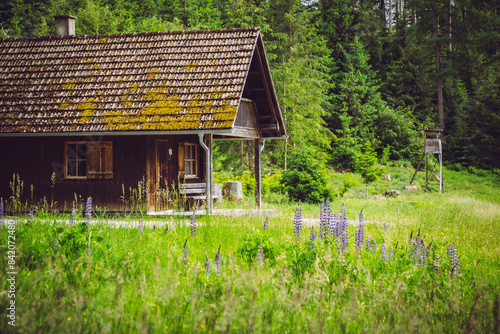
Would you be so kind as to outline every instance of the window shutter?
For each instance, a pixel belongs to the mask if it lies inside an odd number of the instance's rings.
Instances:
[[[185,146],[183,142],[180,142],[178,145],[178,174],[180,178],[184,178],[185,174],[185,167],[184,150],[184,146]]]
[[[105,142],[88,142],[87,147],[87,175],[88,179],[113,179],[113,164],[112,143],[110,140]]]

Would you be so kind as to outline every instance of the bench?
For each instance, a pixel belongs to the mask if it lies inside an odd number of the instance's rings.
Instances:
[[[199,201],[206,201],[206,183],[184,183],[179,185],[179,192],[182,197],[189,201],[190,207],[198,207]],[[220,186],[221,185],[215,184],[213,186],[212,198],[214,199],[214,202],[222,199],[222,194],[220,190]],[[217,192],[217,186],[219,189]]]

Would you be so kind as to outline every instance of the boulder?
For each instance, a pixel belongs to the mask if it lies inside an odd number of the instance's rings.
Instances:
[[[390,183],[391,179],[391,175],[387,173],[388,174],[384,174],[382,175],[384,179],[384,181],[389,181]]]
[[[386,196],[397,197],[401,196],[400,195],[400,191],[396,190],[387,190],[385,193]]]
[[[403,187],[403,191],[404,190],[408,192],[416,191],[418,190],[416,185],[406,185]]]
[[[215,203],[216,203],[222,200],[222,185],[220,184],[214,183],[213,185],[212,192],[213,190],[212,197]]]
[[[228,200],[237,201],[241,201],[244,199],[243,195],[242,186],[241,182],[237,181],[232,181],[228,182],[225,182],[223,188],[222,192],[224,197],[230,199]]]

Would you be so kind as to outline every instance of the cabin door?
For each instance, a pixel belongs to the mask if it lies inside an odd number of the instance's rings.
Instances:
[[[172,150],[169,146],[169,141],[165,139],[157,139],[155,145],[156,149],[156,182],[154,191],[155,195],[155,210],[163,210],[168,209],[169,199],[169,191],[172,189],[169,189],[169,169],[168,167],[170,158],[172,154]]]

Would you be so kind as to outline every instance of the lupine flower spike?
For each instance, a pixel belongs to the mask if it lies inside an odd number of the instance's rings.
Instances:
[[[311,227],[310,237],[311,243],[311,248],[313,249],[315,248],[316,238],[317,240],[317,235],[314,229],[314,227]]]
[[[190,266],[189,265],[189,254],[188,250],[187,245],[188,238],[187,238],[184,244],[183,253],[183,257],[184,267]]]
[[[0,199],[0,216],[1,230],[3,230],[3,224],[4,210],[4,206],[3,199]]]
[[[258,251],[257,258],[258,262],[257,265],[261,267],[265,266],[264,265],[264,253],[262,244],[261,242]]]
[[[74,206],[73,205],[72,211],[70,217],[70,227],[75,227],[76,225],[76,210]]]
[[[141,217],[138,224],[138,229],[139,233],[143,233],[144,224],[143,219],[142,217]]]
[[[219,276],[220,276],[221,272],[221,258],[220,251],[220,247],[219,245],[218,251],[215,256],[214,264],[215,268],[216,275]]]
[[[34,213],[32,209],[31,209],[28,214],[28,216],[29,226],[33,226],[34,217]]]
[[[57,236],[55,236],[53,243],[51,245],[52,248],[55,252],[57,249]]]
[[[168,234],[168,225],[167,225],[163,233],[166,234]]]
[[[363,213],[361,210],[359,217],[359,224],[355,234],[355,238],[356,248],[357,251],[361,251],[363,247],[364,241],[364,224]]]
[[[88,225],[90,222],[91,217],[92,213],[92,198],[90,197],[88,197],[86,203],[86,221]]]
[[[381,261],[385,262],[386,260],[386,247],[385,240],[382,244],[381,249]]]
[[[437,277],[440,273],[440,261],[439,254],[436,253],[435,255],[434,262],[434,272]]]
[[[191,218],[191,235],[194,239],[196,236],[196,216],[194,211],[193,214]]]
[[[206,254],[205,268],[207,276],[210,276],[211,274],[211,270],[210,272],[211,266],[210,261],[207,255]]]
[[[389,261],[394,260],[394,251],[392,247],[391,249],[389,249],[388,255],[388,259]]]
[[[294,236],[297,242],[299,240],[301,231],[302,231],[302,213],[300,204],[296,210],[294,218]]]
[[[263,226],[263,230],[266,230],[267,231],[269,227],[269,221],[267,216]]]

